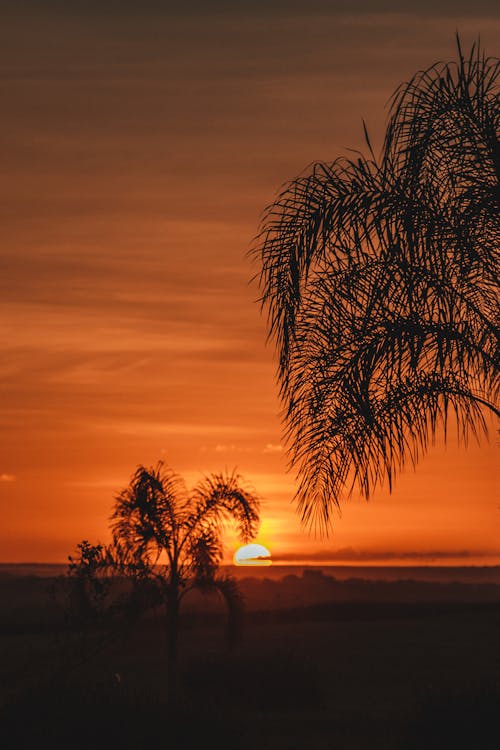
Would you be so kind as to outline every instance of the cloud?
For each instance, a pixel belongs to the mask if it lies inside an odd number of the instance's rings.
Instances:
[[[278,453],[282,451],[283,450],[281,445],[279,444],[268,443],[264,448],[263,452],[267,454],[272,453]]]
[[[0,475],[0,481],[3,482],[12,482],[16,481],[16,476],[12,474],[7,473],[3,473],[1,474]]]
[[[487,551],[481,552],[466,550],[414,550],[408,551],[386,550],[357,550],[351,547],[347,547],[334,550],[317,551],[312,553],[296,553],[292,552],[279,554],[279,562],[294,562],[306,560],[312,563],[357,562],[374,563],[372,562],[409,561],[426,563],[456,559],[466,559],[479,556],[488,556],[493,553]]]
[[[109,422],[95,423],[104,430],[113,430],[118,433],[126,435],[147,436],[177,436],[200,437],[214,435],[240,435],[244,436],[257,435],[264,429],[257,426],[252,428],[235,425],[188,422],[149,421],[145,419],[134,421],[124,421],[114,420]],[[236,445],[220,443],[215,446],[215,451],[237,450]]]

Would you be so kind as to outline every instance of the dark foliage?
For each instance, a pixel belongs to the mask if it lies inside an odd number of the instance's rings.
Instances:
[[[228,746],[236,749],[241,747],[235,726],[226,721],[222,712],[205,713],[199,705],[194,713],[186,708],[171,709],[154,694],[129,692],[107,685],[97,685],[92,689],[62,684],[51,689],[50,693],[28,693],[1,709],[2,735],[8,746],[23,750],[64,750],[70,747],[76,750],[147,750],[160,744],[179,750],[194,750],[206,746]]]
[[[226,603],[228,611],[228,638],[231,643],[236,640],[241,626],[243,599],[236,583],[231,577],[220,573],[219,568],[223,556],[222,535],[224,524],[229,521],[235,522],[241,541],[248,542],[256,535],[259,523],[259,502],[257,496],[243,486],[241,477],[235,473],[226,475],[216,474],[206,478],[189,493],[181,478],[160,463],[155,467],[147,468],[139,466],[127,487],[118,494],[111,520],[113,540],[110,546],[92,545],[85,541],[78,545],[78,556],[69,558],[68,576],[72,583],[71,592],[72,614],[83,623],[130,625],[143,611],[161,605],[165,607],[168,648],[168,691],[173,701],[176,684],[179,614],[181,602],[192,589],[219,594]]]
[[[433,65],[399,88],[393,96],[384,145],[379,159],[375,157],[365,128],[369,154],[315,165],[288,185],[266,211],[254,253],[261,264],[260,281],[263,305],[267,309],[270,337],[275,340],[279,356],[278,374],[291,465],[298,473],[297,501],[304,521],[328,530],[333,509],[355,486],[366,499],[384,479],[391,487],[395,476],[408,462],[415,465],[440,427],[446,429],[451,413],[455,416],[459,439],[464,442],[486,430],[485,411],[496,412],[499,380],[498,335],[499,331],[498,260],[500,232],[500,105],[498,93],[499,61],[486,57],[478,44],[465,57],[458,41],[458,61]]]

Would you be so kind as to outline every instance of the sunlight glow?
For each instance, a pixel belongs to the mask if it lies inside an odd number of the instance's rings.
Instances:
[[[258,544],[249,544],[239,548],[236,552],[233,559],[236,566],[268,566],[272,564],[271,555],[270,551],[262,545]]]

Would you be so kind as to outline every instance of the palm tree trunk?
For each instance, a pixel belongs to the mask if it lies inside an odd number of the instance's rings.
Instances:
[[[179,604],[178,591],[173,591],[169,596],[166,605],[167,629],[167,698],[169,705],[174,705],[176,700],[177,688],[178,638]]]

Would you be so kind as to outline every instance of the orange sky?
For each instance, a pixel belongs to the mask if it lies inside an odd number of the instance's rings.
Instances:
[[[500,512],[496,466],[498,451],[493,422],[490,443],[463,449],[439,444],[417,468],[401,477],[392,496],[382,491],[368,504],[353,497],[328,540],[312,539],[302,528],[290,503],[294,486],[282,452],[272,350],[264,345],[266,333],[249,279],[254,271],[245,255],[262,211],[281,183],[317,159],[331,160],[349,148],[362,147],[362,116],[380,143],[387,100],[395,86],[420,68],[453,55],[456,28],[468,44],[478,32],[491,55],[500,36],[500,18],[493,2],[418,2],[215,2],[75,3],[34,3],[7,4],[1,29],[2,139],[0,321],[3,355],[1,364],[0,561],[62,561],[82,537],[105,540],[113,496],[128,480],[136,465],[164,459],[191,483],[203,473],[236,466],[264,498],[262,541],[277,559],[289,561],[500,563]]]

